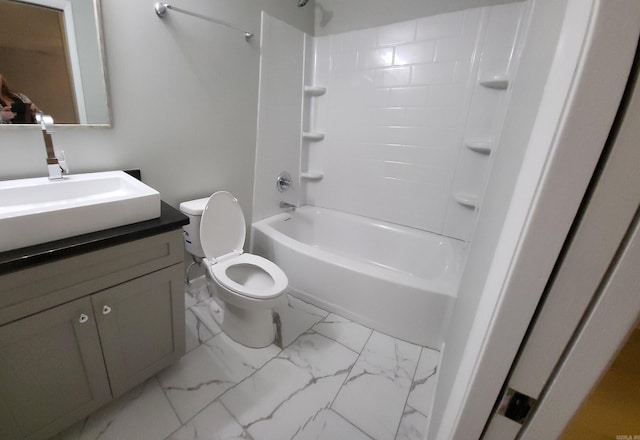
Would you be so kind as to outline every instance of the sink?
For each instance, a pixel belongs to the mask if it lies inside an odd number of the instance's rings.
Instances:
[[[50,180],[46,177],[5,181],[0,181],[0,251],[5,251],[110,228],[152,219],[160,216],[160,195],[157,191],[122,171],[91,173],[70,175],[61,180]]]

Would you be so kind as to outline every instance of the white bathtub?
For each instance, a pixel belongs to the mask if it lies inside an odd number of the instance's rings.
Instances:
[[[457,292],[466,253],[466,244],[458,240],[414,229],[333,210],[304,205],[293,212],[280,214],[252,224],[253,242],[253,253],[264,256],[279,265],[288,276],[292,294],[313,304],[395,337],[414,343],[439,349],[443,341],[445,324]]]

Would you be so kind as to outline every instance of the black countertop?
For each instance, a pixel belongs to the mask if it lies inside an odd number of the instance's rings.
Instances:
[[[143,238],[177,229],[189,223],[188,217],[164,202],[161,202],[161,216],[155,219],[104,230],[31,246],[4,252],[0,252],[0,274],[3,274],[28,267],[68,257]]]

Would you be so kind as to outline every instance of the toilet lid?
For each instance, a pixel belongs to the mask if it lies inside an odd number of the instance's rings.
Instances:
[[[210,259],[215,259],[235,251],[241,254],[244,245],[246,230],[246,226],[244,216],[238,201],[231,193],[224,191],[219,191],[210,196],[202,214],[200,229],[200,237],[201,243],[205,256]]]

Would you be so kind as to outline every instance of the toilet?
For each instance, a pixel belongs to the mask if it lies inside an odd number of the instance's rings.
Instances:
[[[215,295],[209,306],[213,317],[227,335],[241,344],[255,348],[267,346],[273,342],[276,332],[272,310],[278,299],[285,291],[288,285],[287,275],[275,264],[264,258],[243,251],[246,234],[246,225],[243,213],[237,199],[229,192],[219,191],[206,198],[188,201],[180,204],[180,211],[189,217],[190,223],[184,227],[185,245],[186,250],[203,261],[210,291]]]

